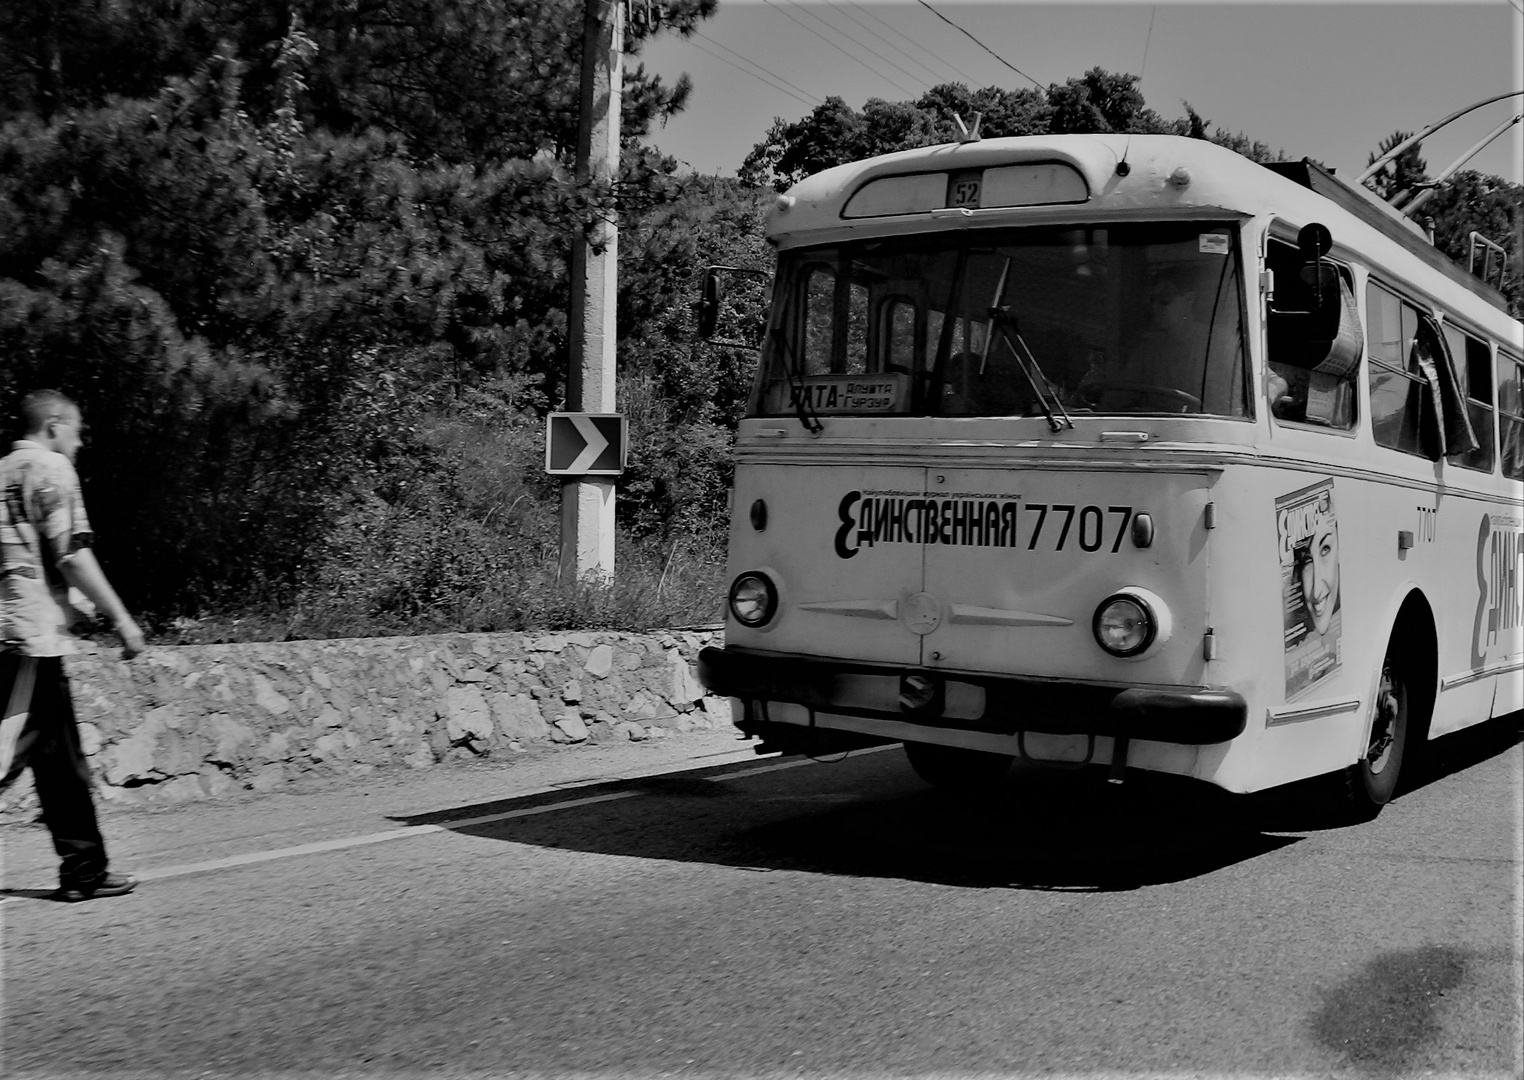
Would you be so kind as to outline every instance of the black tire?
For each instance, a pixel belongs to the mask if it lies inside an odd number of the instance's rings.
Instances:
[[[1360,759],[1345,771],[1346,798],[1351,809],[1364,816],[1374,816],[1393,796],[1396,790],[1408,740],[1411,714],[1411,693],[1401,658],[1389,649],[1384,659],[1370,713],[1371,722],[1365,748]]]
[[[904,748],[912,768],[923,781],[938,789],[969,792],[994,787],[1004,777],[1014,760],[1014,756],[934,744],[906,742]]]

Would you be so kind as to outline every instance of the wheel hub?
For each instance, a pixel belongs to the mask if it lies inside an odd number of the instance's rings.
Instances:
[[[1366,759],[1372,773],[1380,773],[1387,764],[1393,744],[1393,733],[1400,706],[1395,681],[1389,668],[1384,667],[1376,697],[1374,718]]]

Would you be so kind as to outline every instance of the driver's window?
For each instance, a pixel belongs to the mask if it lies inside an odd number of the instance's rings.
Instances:
[[[883,337],[882,356],[883,370],[908,373],[914,370],[916,350],[916,304],[911,298],[896,296],[888,299],[883,306]]]
[[[1353,363],[1317,362],[1313,356],[1329,352],[1328,342],[1309,340],[1306,320],[1294,315],[1278,316],[1276,310],[1293,312],[1310,310],[1316,302],[1312,273],[1305,258],[1295,245],[1271,238],[1267,246],[1266,263],[1275,280],[1273,306],[1267,306],[1267,392],[1271,413],[1278,421],[1351,431],[1356,423],[1358,356]],[[1340,295],[1327,301],[1353,306],[1353,278],[1348,268],[1335,264]]]
[[[841,369],[847,374],[864,374],[867,370],[868,347],[867,338],[869,296],[867,287],[860,282],[852,281],[847,284],[845,323],[845,355]]]
[[[805,278],[804,295],[805,316],[803,360],[804,374],[822,374],[831,372],[833,355],[835,274],[829,266],[821,265],[810,269]]]

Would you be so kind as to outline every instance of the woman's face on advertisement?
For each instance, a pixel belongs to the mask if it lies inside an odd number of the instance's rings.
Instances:
[[[1304,600],[1319,634],[1327,633],[1333,616],[1339,605],[1339,569],[1337,532],[1333,522],[1325,519],[1317,524],[1310,541],[1308,561],[1302,566],[1301,583]]]

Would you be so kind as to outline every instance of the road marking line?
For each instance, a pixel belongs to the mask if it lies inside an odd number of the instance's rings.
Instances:
[[[532,816],[589,805],[632,798],[649,793],[639,790],[610,793],[454,820],[445,823],[413,825],[364,835],[310,843],[199,862],[146,869],[133,874],[141,881],[163,880],[257,864],[281,859],[350,849],[424,834],[448,832],[464,827]],[[730,781],[822,762],[809,758],[800,758],[760,766],[710,778],[716,781]],[[628,779],[644,779],[669,774],[665,772],[587,781],[591,783],[617,782]],[[860,756],[894,748],[883,745],[850,752],[848,756]],[[562,787],[538,789],[515,797],[520,798],[566,790]],[[0,896],[0,904],[27,897]]]

